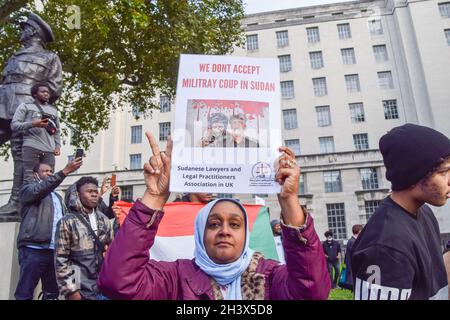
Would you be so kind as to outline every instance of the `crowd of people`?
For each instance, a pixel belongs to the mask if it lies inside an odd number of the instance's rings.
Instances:
[[[65,191],[64,198],[56,191],[66,178],[82,167],[82,156],[75,157],[62,170],[55,172],[55,157],[61,154],[60,121],[54,104],[62,92],[62,67],[57,54],[44,49],[46,44],[55,40],[51,28],[40,16],[31,13],[26,21],[20,23],[22,47],[8,60],[2,73],[0,96],[0,146],[10,140],[14,166],[13,185],[8,203],[0,208],[0,214],[20,214],[21,222],[17,241],[20,275],[15,294],[17,300],[31,300],[39,280],[42,285],[41,299],[97,300],[112,299],[209,299],[244,300],[267,299],[327,299],[332,288],[342,287],[353,290],[356,300],[449,299],[450,243],[443,254],[438,221],[429,206],[444,206],[450,197],[450,139],[429,127],[407,124],[394,128],[380,138],[379,146],[392,192],[380,204],[366,225],[353,225],[353,236],[346,242],[344,261],[341,243],[333,238],[332,230],[326,231],[324,242],[320,241],[315,229],[313,216],[300,203],[298,198],[300,171],[293,150],[280,146],[276,180],[282,187],[277,200],[281,208],[280,218],[271,222],[279,261],[268,259],[249,247],[249,224],[245,207],[236,199],[213,199],[212,194],[185,194],[179,201],[203,203],[195,221],[194,259],[181,259],[170,262],[152,260],[150,254],[160,222],[164,217],[164,207],[170,196],[169,189],[172,143],[170,138],[165,152],[161,152],[154,138],[147,134],[153,155],[143,167],[146,191],[132,206],[125,221],[119,204],[120,188],[104,179],[100,186],[96,178],[89,176],[81,177]],[[239,113],[229,117],[220,112],[209,116],[207,131],[197,146],[227,148],[259,148],[261,142],[248,137],[246,115]],[[109,189],[110,193],[108,204],[102,198]]]
[[[152,156],[143,168],[146,191],[132,206],[126,219],[121,223],[122,208],[118,205],[120,188],[106,179],[100,185],[96,178],[89,176],[81,177],[65,191],[64,198],[56,191],[67,177],[79,169],[83,163],[82,156],[76,157],[61,170],[55,172],[55,158],[61,154],[60,120],[54,104],[62,92],[62,65],[57,55],[45,49],[45,45],[55,40],[51,28],[40,16],[31,13],[26,21],[20,22],[22,47],[9,58],[2,72],[0,96],[0,146],[10,140],[14,167],[13,185],[8,203],[0,208],[0,214],[22,216],[17,241],[20,275],[14,297],[19,300],[31,300],[39,280],[42,285],[41,299],[98,300],[112,299],[237,300],[278,299],[292,300],[307,299],[327,299],[332,288],[343,287],[353,290],[355,300],[402,300],[449,299],[450,261],[450,242],[443,253],[438,222],[429,205],[443,207],[450,197],[450,139],[440,132],[424,126],[407,124],[394,128],[380,138],[379,146],[392,192],[380,204],[366,225],[354,225],[342,262],[343,249],[330,230],[325,233],[325,240],[321,243],[315,229],[313,216],[300,203],[298,198],[300,171],[294,151],[280,146],[276,180],[282,187],[277,199],[281,208],[280,218],[271,222],[279,261],[268,259],[249,247],[249,223],[245,207],[236,199],[213,199],[211,194],[186,194],[179,200],[204,204],[195,221],[195,236],[194,259],[181,259],[170,262],[153,260],[150,254],[160,222],[164,217],[164,207],[169,197],[172,142],[170,138],[165,152],[161,152],[155,139],[148,133]],[[246,115],[239,113],[230,117],[216,112],[208,120],[208,129],[197,146],[227,148],[259,148],[261,142],[248,137]],[[110,190],[108,204],[101,198]]]
[[[152,135],[147,134],[153,155],[144,166],[145,194],[135,202],[123,224],[119,223],[121,207],[117,205],[121,189],[104,179],[101,186],[95,177],[83,176],[65,191],[64,199],[55,191],[67,177],[82,166],[83,158],[79,156],[55,173],[55,157],[60,154],[59,122],[56,110],[49,102],[49,86],[39,83],[31,88],[35,102],[19,105],[11,123],[12,130],[23,133],[22,154],[25,172],[20,193],[20,211],[22,220],[17,241],[19,253],[20,277],[15,293],[17,300],[32,299],[38,281],[42,283],[42,299],[96,300],[113,299],[223,299],[232,300],[273,299],[327,299],[330,291],[338,286],[352,290],[356,299],[448,299],[449,253],[442,254],[438,222],[427,204],[443,206],[450,196],[450,139],[431,128],[408,124],[393,129],[380,139],[380,148],[386,168],[386,177],[392,184],[392,192],[380,205],[366,225],[353,225],[353,236],[347,241],[344,260],[340,243],[334,239],[332,231],[324,232],[325,240],[321,243],[314,227],[314,219],[298,199],[300,171],[293,150],[280,146],[279,167],[275,178],[282,188],[277,198],[281,209],[280,218],[271,222],[279,261],[267,259],[249,247],[249,228],[246,209],[236,199],[214,199],[211,194],[193,193],[184,195],[175,201],[204,203],[195,220],[195,237],[194,260],[179,259],[173,262],[154,261],[150,254],[169,194],[172,141],[162,153]],[[102,197],[109,189],[110,193],[107,205]],[[342,261],[345,266],[345,278],[341,273]]]
[[[32,300],[34,291],[39,281],[41,281],[43,299],[56,299],[60,296],[64,296],[69,299],[86,298],[97,298],[96,281],[106,247],[112,240],[118,229],[118,216],[120,208],[114,205],[119,198],[120,189],[117,185],[109,188],[107,179],[103,180],[100,190],[96,179],[92,177],[82,177],[66,190],[64,200],[55,190],[61,184],[67,176],[79,169],[82,164],[82,158],[76,158],[59,171],[54,173],[51,165],[44,162],[36,164],[33,169],[33,179],[25,183],[20,191],[21,213],[22,219],[17,241],[19,253],[20,277],[15,293],[16,300]],[[110,188],[109,205],[104,203],[102,195]],[[73,291],[78,294],[72,295]]]

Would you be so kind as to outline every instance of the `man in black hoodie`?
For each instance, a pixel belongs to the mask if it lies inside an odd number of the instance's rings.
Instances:
[[[428,204],[435,206],[444,206],[450,196],[450,140],[444,135],[430,128],[411,124],[407,124],[393,129],[381,138],[379,144],[386,169],[386,177],[392,184],[392,194],[382,201],[353,246],[351,261],[354,281],[355,299],[360,300],[448,299],[448,283],[441,249],[439,225]]]
[[[31,300],[36,286],[41,279],[44,299],[56,299],[58,295],[58,289],[55,276],[54,260],[55,238],[55,232],[58,221],[65,213],[65,207],[61,197],[54,191],[69,174],[77,170],[82,165],[82,159],[78,158],[73,161],[69,162],[64,169],[54,174],[51,164],[38,163],[33,170],[34,181],[27,183],[21,188],[20,197],[22,221],[20,227],[17,242],[19,253],[20,277],[15,293],[15,299],[20,300]]]

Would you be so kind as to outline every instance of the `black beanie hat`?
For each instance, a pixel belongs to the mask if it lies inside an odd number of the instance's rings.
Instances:
[[[412,124],[405,124],[394,128],[382,137],[379,142],[379,146],[386,169],[386,177],[392,184],[392,190],[397,191],[406,189],[419,181],[430,172],[440,159],[450,156],[450,139],[441,133],[433,129],[423,126]]]

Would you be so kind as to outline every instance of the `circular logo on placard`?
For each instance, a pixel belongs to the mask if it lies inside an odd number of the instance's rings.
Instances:
[[[252,177],[255,178],[267,178],[271,177],[272,173],[272,170],[269,164],[264,162],[257,162],[252,168]]]

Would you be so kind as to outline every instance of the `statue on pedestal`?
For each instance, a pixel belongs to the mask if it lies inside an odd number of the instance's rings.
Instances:
[[[33,103],[34,99],[31,94],[31,89],[35,84],[44,82],[48,84],[50,95],[49,103],[53,103],[60,97],[62,90],[62,66],[59,58],[55,53],[45,50],[45,44],[54,41],[52,29],[41,17],[31,12],[26,21],[19,24],[22,30],[20,41],[23,46],[9,58],[1,74],[0,95],[0,146],[9,141],[11,142],[11,149],[14,165],[13,185],[8,203],[0,207],[0,215],[6,215],[17,216],[19,207],[19,192],[23,182],[22,147],[23,138],[21,133],[12,131],[10,125],[15,112],[19,105],[23,103]]]

